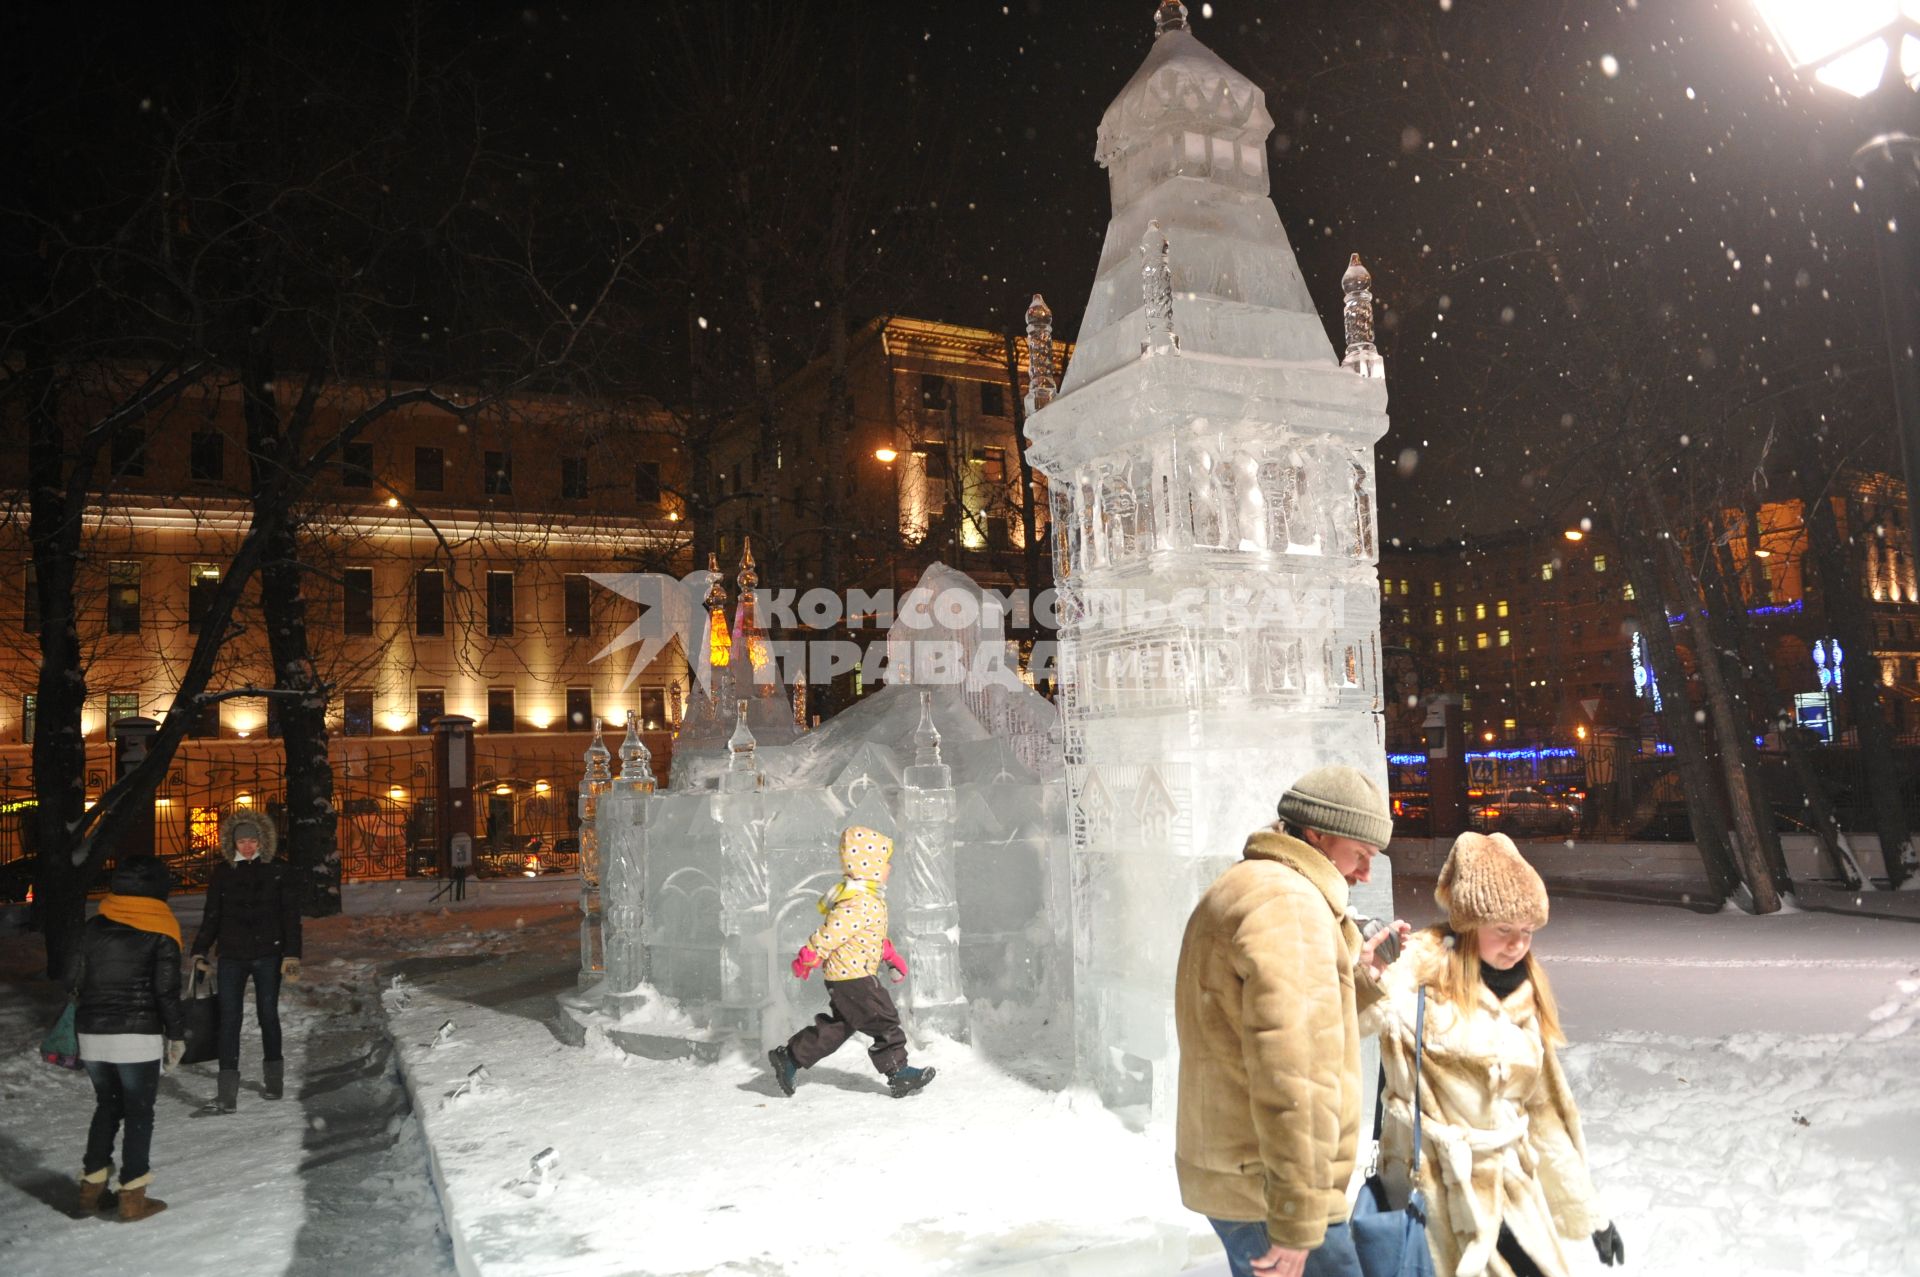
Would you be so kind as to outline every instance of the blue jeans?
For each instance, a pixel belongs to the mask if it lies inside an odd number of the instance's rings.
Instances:
[[[160,1060],[129,1064],[108,1063],[88,1060],[83,1063],[96,1092],[96,1107],[91,1121],[82,1169],[88,1175],[110,1166],[116,1134],[124,1128],[121,1169],[122,1184],[148,1174],[156,1095],[161,1072]]]
[[[1253,1277],[1252,1261],[1266,1254],[1271,1245],[1263,1222],[1230,1221],[1210,1218],[1210,1222],[1224,1245],[1233,1277]],[[1329,1224],[1322,1245],[1308,1252],[1302,1277],[1363,1277],[1347,1223]]]
[[[264,1062],[275,1062],[283,1060],[281,1030],[278,1015],[278,998],[281,980],[279,956],[270,956],[252,960],[218,958],[217,987],[220,1020],[218,1053],[220,1070],[233,1071],[239,1068],[241,1020],[243,1014],[245,983],[250,975],[254,983],[256,1016],[261,1030]]]

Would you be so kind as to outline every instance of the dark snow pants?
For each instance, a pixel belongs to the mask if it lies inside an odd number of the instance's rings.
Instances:
[[[128,1064],[84,1061],[85,1067],[97,1095],[82,1165],[84,1173],[96,1172],[110,1165],[116,1135],[125,1132],[122,1144],[121,1183],[138,1179],[148,1173],[161,1061],[157,1060]]]
[[[874,1040],[868,1054],[873,1065],[882,1075],[890,1075],[906,1065],[907,1059],[905,1035],[891,995],[875,975],[848,980],[826,981],[830,1014],[817,1015],[814,1023],[793,1036],[788,1043],[788,1052],[799,1067],[810,1067],[835,1051],[855,1032],[865,1033]]]
[[[263,1060],[270,1063],[282,1060],[282,1037],[278,1011],[278,1003],[281,981],[279,956],[268,956],[252,960],[219,958],[217,986],[220,1019],[218,1047],[219,1069],[230,1071],[238,1070],[246,981],[251,978],[254,986],[256,1014],[262,1037]]]

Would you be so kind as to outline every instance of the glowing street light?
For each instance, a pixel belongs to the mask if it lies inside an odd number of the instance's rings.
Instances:
[[[884,464],[890,464],[897,460],[899,454],[895,449],[888,447],[882,447],[875,450],[874,458]]]
[[[1796,72],[1810,71],[1816,81],[1862,100],[1875,133],[1852,156],[1871,212],[1890,357],[1898,435],[1908,492],[1910,552],[1920,559],[1920,554],[1920,400],[1920,260],[1912,250],[1912,237],[1920,226],[1920,28],[1920,0],[1755,0],[1755,5],[1778,47]]]
[[[1565,539],[1570,542],[1578,542],[1584,539],[1585,533],[1578,529],[1569,528],[1564,533]]]

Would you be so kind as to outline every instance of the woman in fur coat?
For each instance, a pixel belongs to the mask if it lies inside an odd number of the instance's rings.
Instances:
[[[1565,1277],[1573,1271],[1563,1243],[1590,1239],[1607,1266],[1625,1259],[1618,1230],[1602,1216],[1590,1179],[1579,1115],[1554,1049],[1565,1042],[1551,988],[1531,952],[1532,934],[1549,920],[1545,885],[1507,836],[1465,833],[1456,841],[1442,869],[1434,895],[1449,920],[1417,933],[1383,979],[1384,997],[1363,1015],[1362,1031],[1378,1031],[1387,1085],[1379,1165],[1391,1198],[1402,1202],[1408,1190],[1415,1034],[1419,992],[1427,992],[1420,1093],[1423,1146],[1419,1179],[1428,1203],[1428,1238],[1438,1274],[1450,1277]]]

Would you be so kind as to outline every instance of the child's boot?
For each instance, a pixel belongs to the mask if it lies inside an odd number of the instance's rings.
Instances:
[[[890,1093],[895,1098],[903,1098],[916,1092],[925,1087],[936,1076],[936,1070],[931,1067],[922,1068],[911,1066],[904,1066],[887,1077]]]
[[[768,1053],[777,1084],[786,1096],[794,1095],[798,1066],[792,1058],[787,1046],[783,1045],[774,1048]]]

